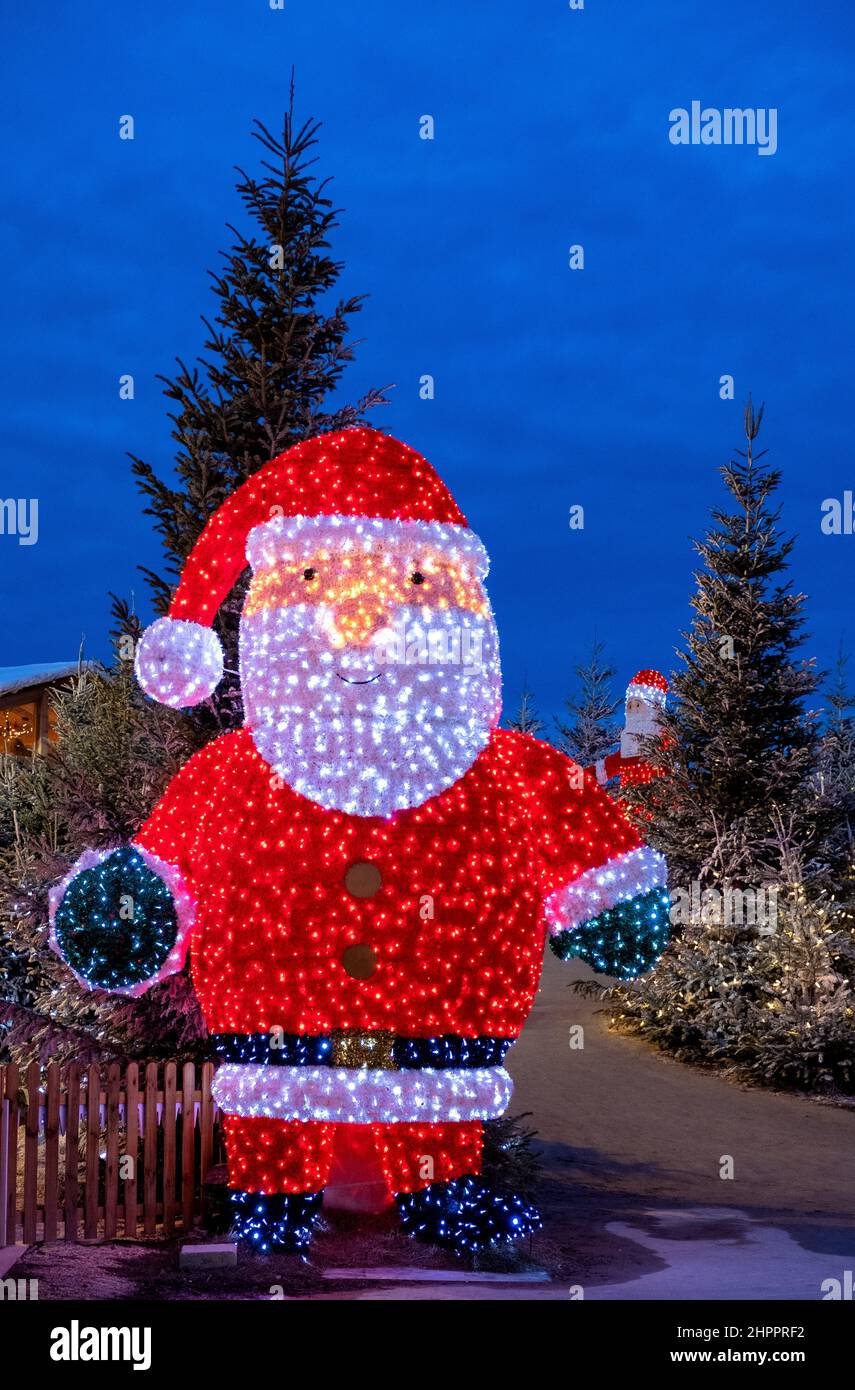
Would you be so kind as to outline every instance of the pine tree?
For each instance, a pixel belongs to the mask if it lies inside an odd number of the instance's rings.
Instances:
[[[812,663],[801,659],[804,596],[790,593],[783,582],[793,542],[781,537],[773,498],[781,478],[754,450],[762,416],[749,402],[745,414],[746,449],[722,472],[737,507],[713,512],[714,526],[696,546],[702,561],[692,602],[695,614],[681,670],[672,681],[674,701],[664,722],[666,777],[626,791],[644,819],[645,839],[667,854],[672,895],[704,887],[704,909],[677,916],[675,938],[655,970],[633,985],[612,990],[614,1026],[634,1031],[690,1061],[725,1064],[758,1084],[855,1091],[855,1031],[852,1027],[855,931],[833,882],[852,861],[846,784],[852,770],[848,697],[841,674],[823,742],[804,703],[818,683]],[[729,919],[720,907],[733,889],[763,892],[763,920]],[[831,868],[830,846],[837,845],[837,868]],[[721,905],[707,916],[706,897]]]
[[[826,866],[827,889],[850,926],[855,930],[855,714],[855,696],[849,686],[848,659],[841,647],[826,700],[826,724],[820,743],[817,762],[815,815],[820,837],[820,857]]]
[[[713,509],[713,527],[694,545],[701,559],[692,604],[694,617],[681,658],[684,667],[673,677],[671,703],[662,727],[668,745],[664,762],[669,776],[630,792],[653,816],[649,837],[668,857],[674,880],[752,886],[776,868],[767,858],[770,816],[776,810],[785,816],[804,805],[817,744],[816,722],[803,703],[818,684],[813,662],[802,658],[804,594],[790,592],[784,581],[793,541],[781,535],[775,497],[781,477],[754,448],[764,414],[748,401],[744,418],[746,445],[721,472],[734,505],[730,510]]]
[[[366,411],[386,402],[382,391],[372,390],[354,405],[330,406],[329,401],[354,353],[355,342],[349,340],[350,321],[361,309],[365,296],[331,299],[344,265],[329,255],[330,239],[340,216],[329,197],[328,180],[318,181],[313,172],[319,122],[295,125],[293,77],[290,106],[278,137],[256,120],[253,135],[265,153],[257,176],[239,169],[236,187],[249,223],[246,231],[229,226],[233,239],[219,271],[210,273],[217,307],[213,319],[204,317],[204,355],[191,367],[178,358],[178,375],[163,379],[177,448],[174,484],[158,476],[151,465],[133,456],[133,469],[164,548],[164,572],[145,571],[157,613],[165,613],[184,561],[209,517],[228,495],[269,460],[304,438],[361,423]],[[219,614],[216,622],[226,653],[226,677],[217,692],[194,716],[207,730],[237,727],[243,721],[237,679],[237,626],[244,590],[239,584]]]
[[[541,736],[544,726],[535,706],[534,697],[528,687],[524,687],[522,692],[519,706],[516,715],[508,721],[508,726],[511,730],[537,737]]]
[[[595,639],[587,663],[576,667],[575,672],[579,685],[578,694],[565,702],[571,722],[555,721],[558,736],[557,743],[564,752],[583,767],[592,765],[616,749],[620,739],[620,725],[615,716],[620,702],[614,699],[612,685],[616,670],[604,661],[605,644]]]
[[[85,991],[47,946],[48,889],[60,879],[84,848],[109,848],[130,838],[193,747],[194,731],[186,719],[146,700],[135,680],[132,662],[126,655],[109,668],[83,667],[68,689],[53,694],[57,736],[55,752],[26,759],[4,758],[0,780],[0,822],[9,828],[0,847],[0,968],[3,974],[0,1021],[6,1047],[19,1060],[72,1057],[83,1062],[99,1056],[182,1050],[195,1047],[204,1034],[187,972],[179,973],[138,1000]]]
[[[834,674],[826,698],[826,725],[820,743],[818,762],[818,790],[821,797],[837,809],[835,821],[841,839],[840,852],[846,857],[851,859],[855,846],[855,714],[855,694],[850,690],[848,672],[849,660],[841,647],[835,666]]]

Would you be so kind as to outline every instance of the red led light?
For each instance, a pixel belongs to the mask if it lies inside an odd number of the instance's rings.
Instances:
[[[538,984],[546,929],[542,901],[555,888],[640,846],[638,837],[590,777],[580,789],[577,770],[561,753],[524,735],[494,729],[487,748],[458,782],[435,798],[390,818],[354,817],[321,807],[272,778],[246,730],[217,740],[196,754],[177,776],[135,842],[179,868],[196,897],[198,916],[191,956],[194,982],[210,1032],[257,1033],[280,1027],[287,1033],[325,1034],[335,1029],[387,1029],[401,1036],[459,1035],[516,1037],[531,1007]],[[375,864],[383,884],[371,898],[358,899],[346,888],[346,872],[357,861]],[[377,970],[365,981],[350,977],[342,961],[347,948],[366,943],[377,953]]]

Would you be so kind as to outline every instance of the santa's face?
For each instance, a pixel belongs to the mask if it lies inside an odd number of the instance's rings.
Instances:
[[[624,757],[636,757],[641,754],[643,739],[655,737],[659,729],[661,714],[660,707],[653,701],[634,695],[627,698],[625,708],[625,724],[621,739],[621,751]]]
[[[625,727],[632,732],[641,733],[655,730],[658,711],[653,704],[639,697],[629,697],[626,701],[625,710],[626,716]]]
[[[257,564],[240,623],[241,682],[247,723],[259,752],[284,782],[319,804],[362,816],[385,815],[421,803],[458,780],[484,748],[500,714],[500,674],[495,623],[479,572],[478,556],[466,545],[450,546],[446,535],[432,545],[429,532],[403,523],[351,522],[335,526],[308,523],[283,539],[274,529],[266,545],[255,544]]]

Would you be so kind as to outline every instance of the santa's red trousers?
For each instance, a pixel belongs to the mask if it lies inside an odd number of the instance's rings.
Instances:
[[[443,1124],[339,1124],[291,1122],[259,1117],[231,1116],[224,1117],[230,1188],[263,1193],[309,1193],[325,1189],[335,1205],[354,1210],[379,1210],[390,1203],[395,1194],[417,1191],[433,1183],[481,1172],[482,1125],[480,1121]]]

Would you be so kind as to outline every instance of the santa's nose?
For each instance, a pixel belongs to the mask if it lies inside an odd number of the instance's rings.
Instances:
[[[389,624],[389,604],[380,595],[367,591],[357,595],[352,595],[335,603],[332,610],[333,628],[343,645],[356,646],[366,645],[376,634]]]

